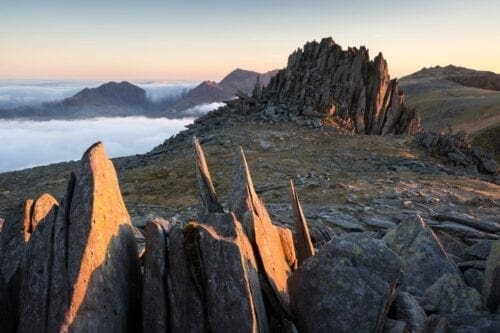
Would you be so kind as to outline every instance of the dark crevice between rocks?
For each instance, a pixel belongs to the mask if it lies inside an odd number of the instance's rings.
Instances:
[[[183,229],[183,245],[186,257],[186,261],[192,282],[196,289],[201,301],[203,314],[204,326],[208,333],[211,331],[210,327],[210,323],[208,315],[208,305],[206,292],[207,288],[206,283],[206,276],[204,271],[201,257],[202,255],[199,243],[199,225],[195,223],[191,222]]]

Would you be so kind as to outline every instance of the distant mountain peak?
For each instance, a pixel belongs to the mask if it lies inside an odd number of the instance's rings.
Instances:
[[[98,106],[111,105],[122,106],[120,105],[129,106],[137,106],[144,105],[147,103],[145,90],[126,81],[118,82],[111,81],[103,84],[95,88],[85,88],[71,97],[64,100],[63,104],[70,106],[85,106],[89,105]]]
[[[262,85],[267,85],[273,75],[277,73],[277,70],[269,71],[265,73],[261,73],[240,68],[236,68],[224,77],[221,81],[217,83],[213,81],[204,81],[199,85],[188,92],[186,96],[176,103],[176,105],[172,108],[178,111],[182,111],[200,104],[206,104],[216,102],[220,102],[234,98],[238,90],[248,94],[251,93],[256,83],[258,76]]]

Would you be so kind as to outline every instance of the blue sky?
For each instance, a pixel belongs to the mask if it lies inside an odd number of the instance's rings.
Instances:
[[[154,0],[132,1],[123,0],[45,1],[2,0],[0,4],[0,78],[91,79],[217,80],[236,67],[262,71],[283,67],[289,53],[309,40],[330,36],[343,47],[366,45],[373,56],[381,50],[388,60],[391,76],[400,76],[417,70],[424,66],[453,64],[500,72],[500,1],[464,1],[460,0],[410,1],[322,1],[318,0],[302,1],[160,1]]]

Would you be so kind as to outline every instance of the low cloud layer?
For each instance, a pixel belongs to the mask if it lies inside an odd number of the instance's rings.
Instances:
[[[0,82],[0,108],[11,108],[23,106],[33,106],[48,102],[60,101],[65,98],[70,97],[86,87],[91,88],[98,86],[105,82],[83,81],[34,81],[12,80],[4,80]],[[148,98],[154,102],[166,99],[173,99],[179,97],[190,89],[196,86],[196,82],[153,82],[139,83],[131,82],[145,90]]]
[[[34,121],[0,120],[0,172],[15,170],[62,161],[78,160],[86,149],[92,144],[98,141],[103,141],[109,156],[116,157],[148,152],[167,138],[181,131],[185,125],[191,123],[194,119],[154,119],[142,117],[128,117],[124,118],[99,118],[68,121],[69,120]]]
[[[212,103],[202,104],[185,110],[181,112],[181,113],[187,117],[195,117],[203,115],[209,112],[225,105],[225,103],[215,102]]]

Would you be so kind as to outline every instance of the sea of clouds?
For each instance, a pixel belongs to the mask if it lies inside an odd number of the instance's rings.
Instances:
[[[0,80],[0,108],[12,108],[22,106],[33,106],[48,102],[52,102],[59,101],[65,98],[70,97],[86,87],[91,88],[98,86],[106,82],[88,81],[78,81],[24,80]],[[152,101],[155,102],[165,99],[177,98],[197,85],[197,82],[185,81],[169,81],[165,82],[131,82],[144,89],[148,98]]]
[[[16,170],[63,161],[79,159],[88,146],[98,141],[103,141],[110,156],[114,157],[145,153],[161,143],[166,139],[182,130],[197,117],[225,104],[222,103],[210,103],[196,106],[182,112],[183,119],[132,117],[97,118],[78,120],[52,120],[48,121],[0,119],[0,172]],[[58,101],[71,96],[85,87],[96,87],[103,82],[83,81],[56,81],[0,80],[0,108],[6,108],[40,104],[46,102]],[[146,90],[147,97],[153,102],[179,97],[195,86],[197,82],[184,82],[133,82]]]
[[[192,122],[194,118],[175,119],[136,117],[97,118],[81,120],[58,120],[42,121],[0,120],[0,172],[16,170],[63,161],[78,160],[86,149],[95,142],[102,140],[109,156],[116,157],[148,152],[169,137],[184,129],[185,125]]]

